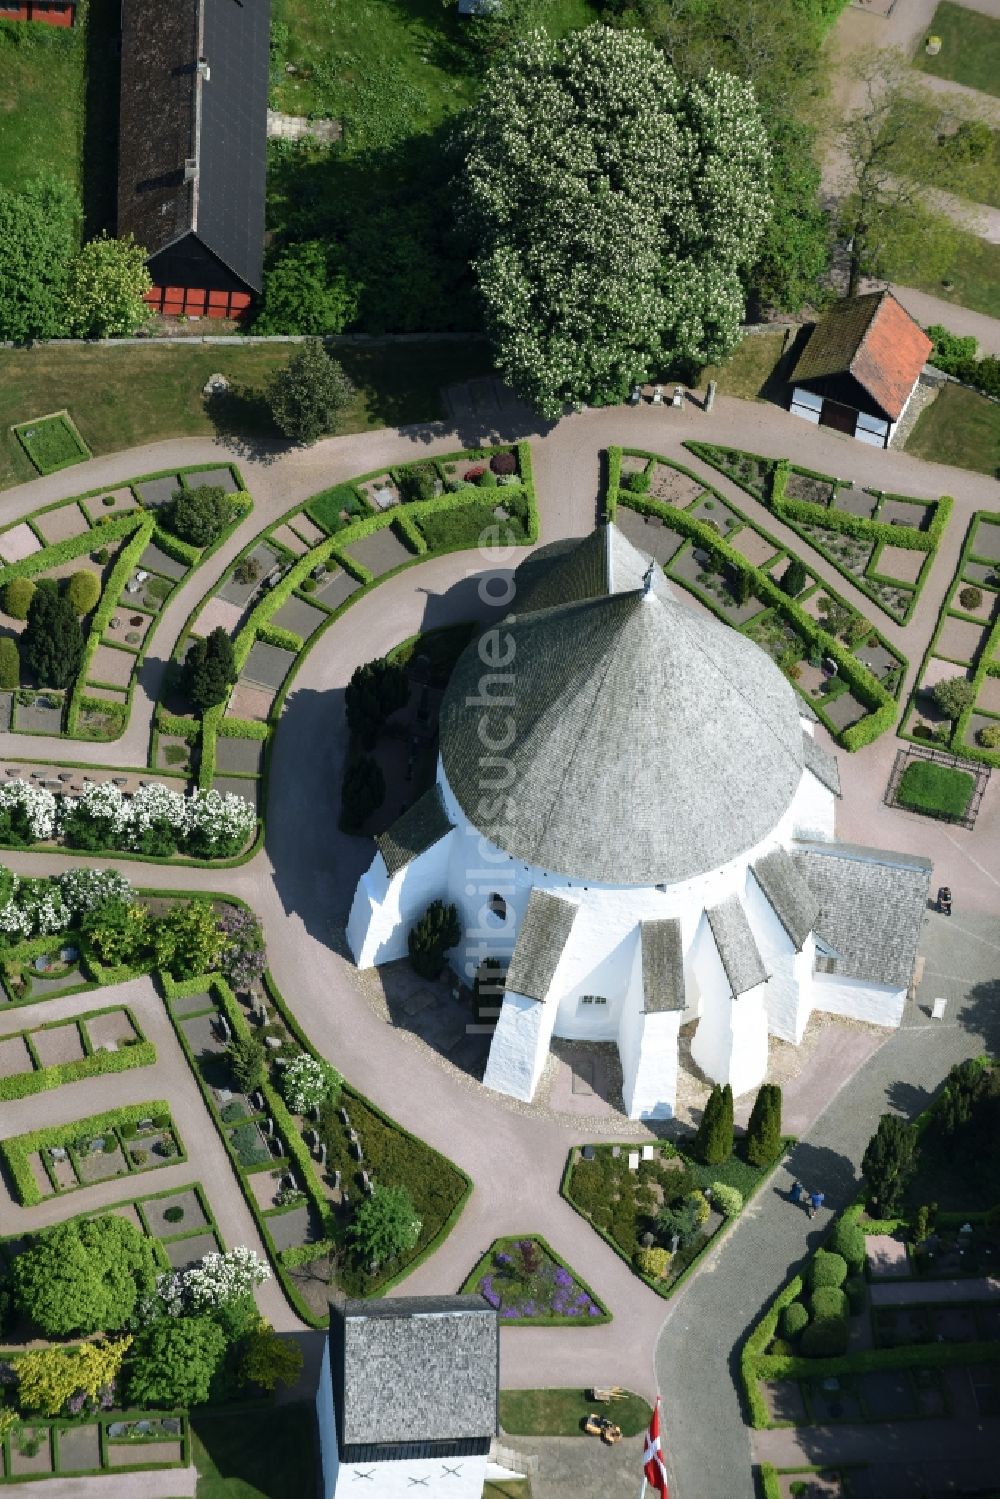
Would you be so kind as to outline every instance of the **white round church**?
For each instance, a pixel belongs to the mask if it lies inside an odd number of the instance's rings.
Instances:
[[[612,524],[584,539],[542,548],[517,568],[516,611],[470,646],[459,660],[442,705],[437,782],[378,841],[378,852],[357,887],[346,933],[357,963],[363,968],[406,956],[408,931],[435,898],[457,906],[464,938],[450,955],[453,968],[468,980],[486,956],[509,964],[484,1085],[526,1101],[534,1097],[552,1036],[617,1043],[630,1117],[669,1117],[674,1110],[679,1027],[696,1020],[691,1055],[704,1074],[743,1093],[765,1077],[769,1035],[798,1044],[814,1008],[892,1026],[901,1021],[930,881],[929,861],[834,842],[837,762],[815,743],[810,712],[769,657],[753,641],[674,597],[661,572]]]

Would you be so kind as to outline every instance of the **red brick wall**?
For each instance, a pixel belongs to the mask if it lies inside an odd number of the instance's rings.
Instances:
[[[246,313],[252,301],[250,294],[239,292],[211,291],[197,288],[168,287],[155,286],[145,295],[145,302],[157,312],[167,315],[207,316],[219,318],[238,317]]]
[[[74,19],[75,0],[67,0],[63,3],[44,4],[39,0],[24,0],[21,4],[8,8],[0,2],[0,19],[14,21],[33,21],[61,27],[71,27]]]

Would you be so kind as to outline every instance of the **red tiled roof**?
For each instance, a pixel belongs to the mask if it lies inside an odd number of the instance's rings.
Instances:
[[[813,331],[792,375],[792,383],[806,384],[811,380],[850,373],[893,421],[897,421],[933,346],[932,342],[888,290],[846,299],[835,305]]]

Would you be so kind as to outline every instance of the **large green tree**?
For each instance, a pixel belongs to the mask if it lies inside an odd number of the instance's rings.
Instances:
[[[21,638],[21,658],[23,666],[34,675],[40,687],[64,688],[70,685],[80,668],[84,651],[84,636],[76,610],[68,597],[60,594],[55,587],[39,586],[32,597],[28,610],[26,628]]]
[[[161,1319],[146,1329],[136,1341],[131,1352],[128,1386],[130,1400],[135,1404],[171,1407],[203,1404],[208,1400],[213,1379],[225,1355],[227,1343],[223,1329],[211,1317]]]
[[[129,337],[148,320],[149,310],[142,297],[153,285],[146,266],[146,251],[130,236],[116,240],[103,234],[84,245],[71,265],[67,293],[67,312],[70,331],[81,338]]]
[[[118,1217],[105,1216],[87,1221],[62,1223],[42,1232],[32,1244],[15,1258],[11,1271],[11,1284],[18,1307],[49,1337],[117,1330],[125,1325],[133,1314],[138,1296],[152,1289],[157,1267],[150,1241],[145,1239],[132,1224]]]
[[[163,514],[163,521],[167,528],[183,540],[197,547],[208,546],[217,539],[231,522],[235,507],[221,485],[201,485],[194,488],[183,488],[177,491]]]
[[[973,213],[961,211],[955,198],[946,212],[935,191],[942,188],[960,196],[985,198],[988,187],[997,192],[996,169],[975,157],[975,129],[954,140],[931,126],[926,95],[916,86],[907,60],[893,51],[867,54],[857,68],[859,103],[843,123],[839,144],[844,172],[844,195],[840,207],[840,228],[851,244],[849,293],[855,293],[863,275],[899,279],[919,274],[923,281],[946,274],[962,237],[973,225]],[[965,109],[967,128],[977,123],[967,106],[954,104],[956,110]]]
[[[326,335],[339,333],[357,312],[358,292],[346,273],[341,252],[334,243],[313,238],[278,251],[265,270],[262,306],[255,320],[255,332],[262,334],[291,334]]]
[[[72,190],[61,179],[44,177],[26,183],[17,193],[0,187],[0,338],[17,342],[62,336],[66,330],[66,292],[68,268],[78,244],[77,208]]]
[[[308,444],[335,430],[339,414],[351,398],[352,387],[341,365],[329,355],[319,339],[311,339],[303,344],[283,368],[276,370],[268,387],[268,400],[272,417],[277,427],[287,436],[295,441]]]
[[[768,213],[769,150],[752,89],[730,76],[713,73],[683,84],[655,47],[638,33],[593,26],[553,42],[540,33],[513,47],[492,66],[464,131],[466,198],[479,243],[474,263],[499,370],[544,417],[557,418],[566,403],[620,399],[634,381],[671,367],[706,363],[724,356],[736,341],[745,304],[741,277],[754,261]]]
[[[415,1245],[421,1230],[421,1222],[416,1216],[411,1195],[405,1187],[376,1185],[371,1196],[363,1200],[358,1207],[349,1232],[356,1249],[365,1259],[382,1264],[397,1257]]]

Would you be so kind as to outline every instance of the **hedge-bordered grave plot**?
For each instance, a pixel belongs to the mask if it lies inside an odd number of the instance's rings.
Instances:
[[[97,491],[47,507],[0,531],[0,725],[7,731],[90,740],[118,738],[127,723],[136,678],[160,613],[185,579],[239,525],[251,503],[236,469],[228,467],[195,468],[141,478],[110,491]],[[82,662],[68,686],[49,679],[20,685],[22,667],[20,641],[29,625],[31,603],[40,585],[53,584],[73,602],[86,633]],[[195,545],[168,527],[184,528],[165,505],[206,485],[217,485],[231,497],[229,521],[210,543]]]
[[[40,475],[47,475],[90,458],[92,454],[67,411],[65,410],[15,425],[12,429],[27,457]]]
[[[970,522],[957,568],[929,644],[900,729],[901,736],[918,743],[941,746],[957,756],[992,766],[1000,766],[1000,512],[978,511]]]
[[[51,1126],[0,1140],[0,1152],[11,1178],[17,1200],[24,1206],[34,1206],[49,1196],[62,1195],[101,1181],[144,1172],[187,1160],[186,1152],[165,1100],[157,1100],[142,1104],[128,1106],[61,1125]]]
[[[268,744],[297,668],[323,629],[357,597],[389,575],[421,558],[467,547],[527,544],[537,538],[537,514],[528,443],[472,450],[376,470],[322,492],[287,513],[248,544],[212,592],[192,612],[174,650],[175,673],[157,707],[150,761],[156,771],[199,761],[199,786],[242,797],[262,816],[264,810]],[[219,628],[232,638],[238,677],[226,702],[197,719],[179,686],[179,668],[192,641],[206,638]]]
[[[924,500],[879,491],[745,451],[688,440],[684,445],[691,453],[727,477],[768,508],[898,624],[908,623],[933,564],[935,553],[951,512],[952,499]]]
[[[73,1019],[52,1022],[19,1032],[5,1034],[0,1040],[0,1100],[6,1101],[27,1096],[85,1078],[152,1065],[156,1059],[155,1046],[146,1040],[133,1012],[123,1005],[83,1013]]]
[[[848,750],[869,742],[894,724],[907,662],[863,615],[809,571],[809,566],[693,472],[661,456],[639,449],[610,448],[608,514],[631,541],[661,564],[668,579],[690,592],[714,613],[760,645],[779,666],[833,737]]]

